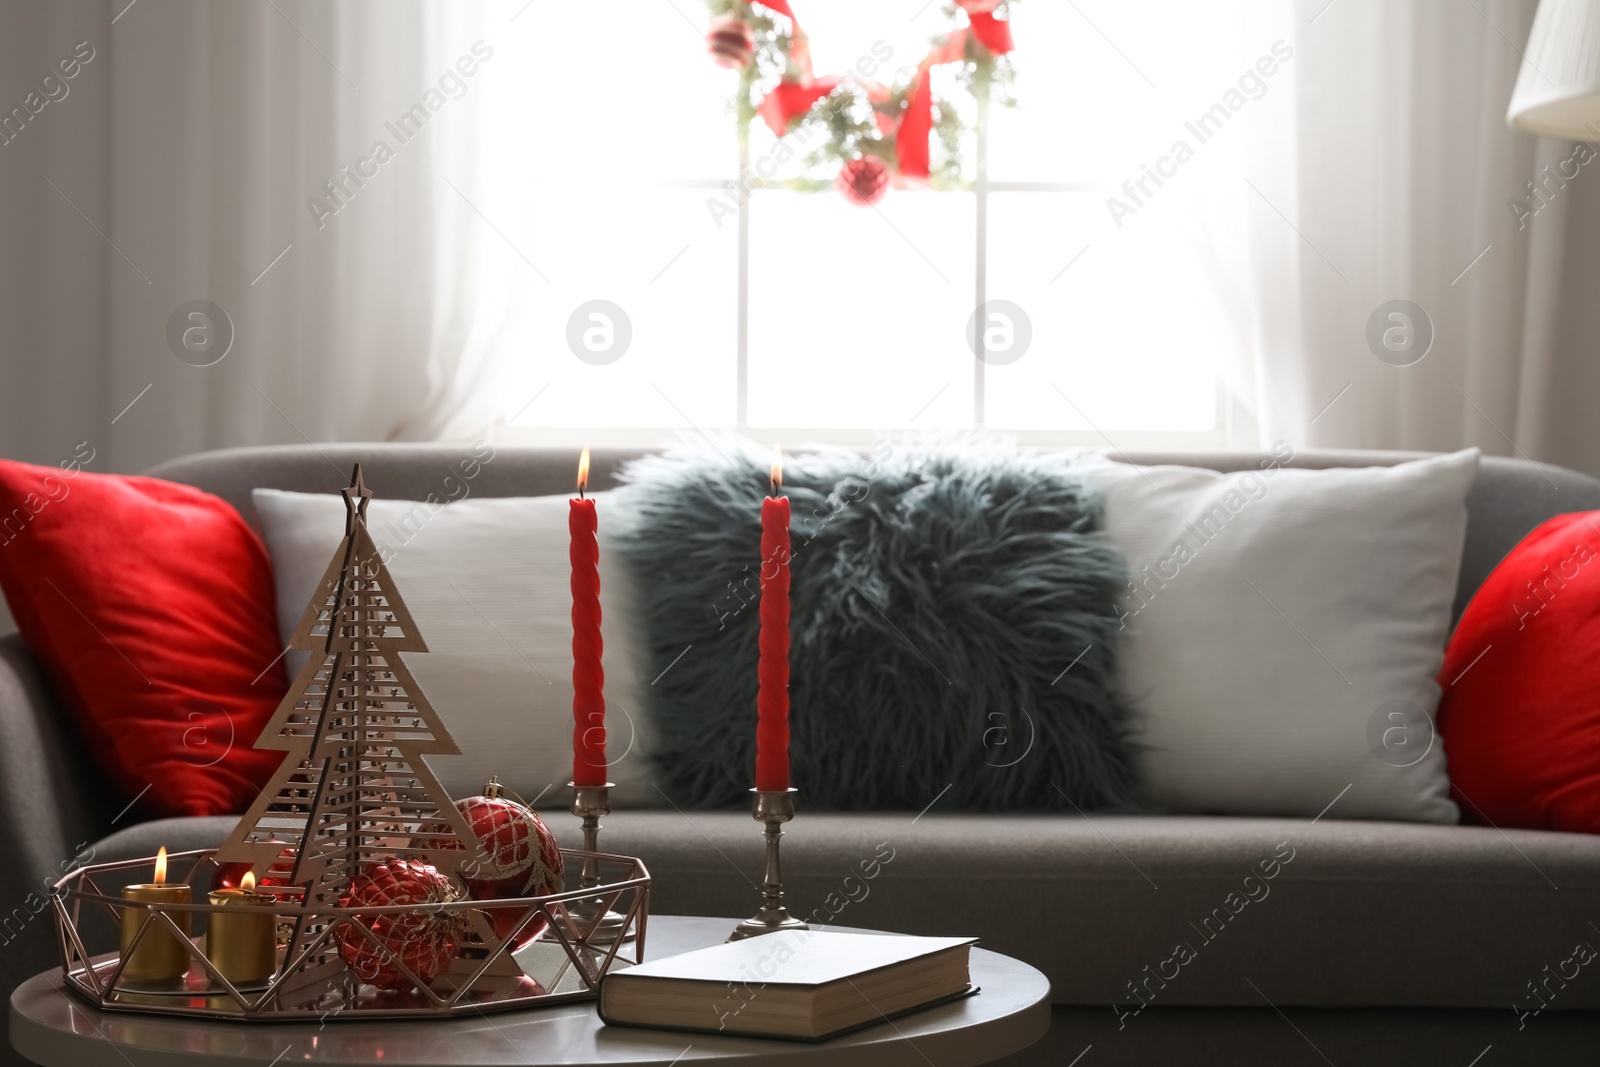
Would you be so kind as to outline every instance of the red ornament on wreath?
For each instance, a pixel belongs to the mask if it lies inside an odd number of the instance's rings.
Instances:
[[[751,63],[755,54],[755,40],[750,27],[736,15],[725,15],[713,21],[707,36],[707,48],[714,62],[723,67],[733,69],[742,69]]]
[[[564,862],[554,835],[538,815],[528,807],[504,796],[504,790],[497,779],[491,779],[481,795],[460,800],[455,803],[481,847],[477,863],[464,864],[459,871],[472,899],[485,900],[546,895],[564,889]],[[499,937],[510,938],[527,909],[510,907],[485,909]],[[544,917],[536,914],[516,935],[513,948],[521,947],[542,933],[548,924]],[[459,848],[459,843],[440,841],[436,847]]]
[[[834,181],[834,185],[847,200],[859,206],[869,206],[881,199],[888,189],[890,178],[887,165],[876,156],[863,155],[844,163]]]
[[[464,919],[449,913],[428,914],[421,911],[355,918],[376,936],[383,949],[351,924],[339,929],[340,956],[359,980],[385,990],[407,990],[414,984],[394,962],[397,957],[426,985],[436,979],[459,953],[465,930]],[[394,859],[366,864],[339,902],[345,908],[440,904],[460,899],[452,881],[430,864],[418,860]]]

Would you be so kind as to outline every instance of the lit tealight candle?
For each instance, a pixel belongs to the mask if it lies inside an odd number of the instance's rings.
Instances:
[[[181,980],[188,970],[190,962],[188,947],[156,913],[165,913],[186,936],[190,928],[190,914],[184,911],[168,912],[161,907],[129,906],[122,908],[120,947],[126,961],[122,974],[124,980],[136,983],[167,983]],[[164,847],[158,851],[153,882],[126,886],[122,892],[124,900],[144,905],[180,904],[185,905],[192,903],[191,888],[187,884],[167,883],[167,855]],[[140,929],[146,927],[142,937],[138,937]],[[133,948],[136,936],[139,944]]]
[[[253,872],[244,874],[239,888],[222,888],[209,892],[209,903],[226,910],[213,911],[208,917],[206,956],[220,973],[237,987],[266,983],[276,971],[275,896],[256,892]]]

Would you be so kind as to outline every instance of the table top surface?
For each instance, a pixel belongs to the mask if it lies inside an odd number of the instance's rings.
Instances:
[[[1050,1025],[1049,982],[1036,968],[1000,954],[974,948],[971,958],[971,979],[979,993],[819,1044],[604,1026],[590,1001],[448,1019],[253,1024],[98,1011],[65,990],[59,969],[38,975],[19,986],[11,997],[10,1037],[19,1052],[45,1067],[163,1064],[208,1067],[308,1064],[401,1067],[495,1067],[591,1064],[661,1067],[692,1062],[826,1064],[830,1067],[896,1067],[900,1065],[955,1067],[991,1061],[1024,1048],[1041,1038]],[[648,926],[645,959],[660,958],[723,942],[736,919],[652,915]]]

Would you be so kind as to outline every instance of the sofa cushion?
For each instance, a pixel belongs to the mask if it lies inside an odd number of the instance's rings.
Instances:
[[[404,660],[459,748],[459,755],[428,755],[427,763],[453,797],[477,795],[492,774],[515,793],[530,799],[555,794],[571,778],[573,717],[572,640],[568,513],[570,493],[550,496],[416,501],[379,497],[368,504],[368,528],[427,646],[427,653],[407,653]],[[632,624],[638,616],[629,570],[621,564],[609,536],[617,518],[611,492],[597,493],[601,543],[601,595],[604,613],[604,662],[612,801],[622,807],[659,805],[662,796],[648,782],[649,718],[642,707],[649,680]],[[344,533],[346,508],[340,496],[260,489],[253,496],[276,581],[280,639],[289,643]],[[292,651],[284,657],[295,678],[310,653]]]
[[[1395,466],[1308,471],[1283,466],[1293,453],[1286,449],[1247,473],[1224,474],[1190,467],[1100,463],[1090,476],[1106,491],[1105,534],[1125,554],[1132,580],[1118,596],[1124,634],[1120,683],[1136,706],[1145,796],[1154,808],[1171,812],[1317,816],[1456,822],[1442,747],[1434,743],[1430,720],[1440,696],[1435,681],[1447,636],[1467,517],[1464,502],[1478,469],[1476,449]],[[1402,751],[1379,745],[1397,717],[1414,741]]]
[[[1450,641],[1438,682],[1445,692],[1439,713],[1439,729],[1449,757],[1453,792],[1460,799],[1465,821],[1501,826],[1600,833],[1600,704],[1594,697],[1600,685],[1600,579],[1600,512],[1582,512],[1553,517],[1527,536],[1495,569],[1470,603]]]
[[[1134,810],[1134,756],[1127,705],[1113,694],[1118,626],[1114,602],[1127,577],[1122,560],[1097,532],[1103,504],[1072,457],[990,448],[895,449],[885,442],[866,457],[834,448],[784,457],[782,491],[792,505],[792,640],[788,648],[792,776],[811,810],[890,810],[921,807],[937,795],[953,810]],[[616,498],[624,517],[618,542],[636,574],[651,657],[649,707],[660,737],[651,768],[663,794],[684,807],[716,808],[745,798],[755,751],[763,496],[768,494],[772,455],[731,440],[716,450],[688,445],[631,464]]]
[[[287,686],[272,622],[273,592],[269,563],[262,542],[225,501],[189,486],[147,477],[126,477],[0,461],[0,584],[25,642],[51,679],[54,693],[101,772],[124,798],[147,813],[200,815],[243,810],[279,759],[249,747]]]
[[[1182,1005],[1260,1006],[1263,993],[1279,1006],[1533,1008],[1527,982],[1549,983],[1581,943],[1600,946],[1588,919],[1600,882],[1600,838],[1549,832],[1325,819],[1319,821],[1192,816],[1043,815],[1015,816],[802,813],[785,827],[786,902],[807,920],[925,934],[979,935],[985,947],[1027,960],[1048,974],[1054,1002],[1121,1010]],[[600,841],[606,851],[642,856],[653,877],[651,908],[659,914],[749,915],[759,906],[760,829],[747,812],[631,811],[608,817]],[[219,844],[233,819],[163,820],[121,832],[95,845],[95,861]],[[1551,1009],[1600,1009],[1600,976],[1586,975],[1545,996]],[[550,826],[568,848],[578,841],[576,821],[557,815]],[[1177,963],[1176,945],[1189,944],[1192,958]]]

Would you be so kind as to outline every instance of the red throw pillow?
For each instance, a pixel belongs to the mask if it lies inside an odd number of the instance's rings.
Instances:
[[[1474,595],[1449,642],[1439,682],[1444,694],[1437,717],[1455,795],[1466,820],[1506,827],[1600,833],[1600,511],[1555,516],[1533,531],[1503,559]]]
[[[90,754],[124,796],[154,816],[241,813],[281,761],[282,752],[258,752],[252,746],[288,686],[275,631],[274,587],[269,559],[259,538],[227,502],[191,487],[150,478],[89,474],[71,460],[60,469],[0,460],[0,582],[23,639],[43,667]]]

